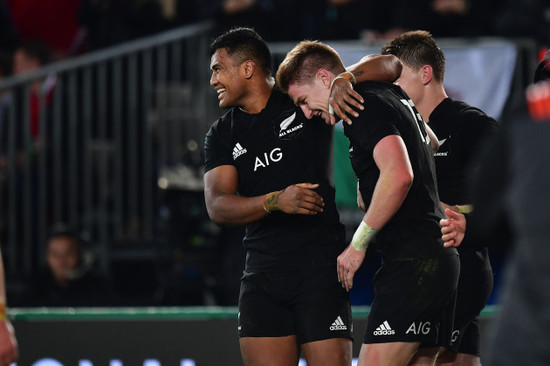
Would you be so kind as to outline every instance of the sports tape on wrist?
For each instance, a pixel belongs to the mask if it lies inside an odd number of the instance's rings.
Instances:
[[[355,232],[352,239],[351,245],[355,250],[360,251],[366,251],[371,240],[373,239],[377,232],[377,230],[371,227],[362,220],[359,226]]]

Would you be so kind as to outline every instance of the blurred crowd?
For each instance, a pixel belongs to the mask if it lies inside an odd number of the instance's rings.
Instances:
[[[527,37],[535,40],[539,45],[549,45],[550,3],[544,0],[477,0],[389,0],[385,1],[367,0],[118,0],[62,0],[58,1],[22,0],[0,0],[0,49],[14,51],[22,40],[34,39],[42,41],[50,47],[56,59],[110,46],[123,42],[207,19],[214,20],[220,32],[234,25],[254,27],[268,42],[287,41],[298,41],[304,39],[336,40],[361,39],[368,42],[391,38],[404,31],[414,29],[426,29],[436,37],[471,37],[486,36]]]

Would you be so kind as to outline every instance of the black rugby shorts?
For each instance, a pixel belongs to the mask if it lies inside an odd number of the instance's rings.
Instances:
[[[338,282],[336,266],[328,268],[320,269],[314,272],[299,271],[291,272],[245,273],[241,280],[241,287],[239,299],[239,312],[238,333],[239,337],[276,337],[292,335],[296,335],[299,344],[326,339],[339,338],[352,338],[352,321],[349,295]]]
[[[457,292],[457,297],[454,321],[454,328],[451,341],[452,342],[447,348],[454,352],[464,353],[473,355],[480,356],[480,335],[479,316],[486,304],[490,296],[493,286],[493,273],[489,259],[487,248],[460,250],[460,259],[461,269]]]
[[[365,344],[395,342],[421,342],[421,347],[436,346],[449,344],[451,336],[458,278],[459,274],[459,259],[456,254],[428,259],[418,259],[407,261],[384,262],[373,279],[374,297],[367,323],[364,340]]]

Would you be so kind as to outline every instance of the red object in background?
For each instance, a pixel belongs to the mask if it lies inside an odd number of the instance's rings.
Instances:
[[[21,38],[26,39],[38,39],[47,43],[55,53],[64,56],[70,48],[78,29],[77,15],[79,5],[81,0],[7,0],[15,26]]]
[[[533,120],[537,122],[550,122],[550,81],[543,81],[535,84],[532,84],[527,88],[526,93],[527,104],[529,112]]]
[[[546,47],[541,47],[538,52],[537,58],[539,63],[541,61],[544,59],[544,58],[549,49]]]

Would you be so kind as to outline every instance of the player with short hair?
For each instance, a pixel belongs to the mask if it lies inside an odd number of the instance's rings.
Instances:
[[[344,131],[350,142],[350,157],[367,210],[349,246],[338,258],[338,279],[347,290],[351,289],[354,275],[364,260],[367,247],[371,244],[382,256],[382,264],[373,282],[375,296],[368,319],[365,337],[359,356],[359,365],[400,365],[433,363],[438,351],[438,345],[445,344],[450,337],[455,294],[459,271],[459,260],[456,248],[445,248],[441,239],[439,221],[443,215],[437,192],[434,164],[430,142],[424,123],[408,97],[398,85],[371,81],[356,84],[355,89],[364,100],[365,109],[358,112],[358,117],[352,117],[352,125],[344,125]],[[345,69],[336,51],[321,42],[303,41],[289,52],[280,66],[276,76],[277,83],[303,111],[306,117],[323,116],[327,121],[329,113],[329,98],[332,83]]]
[[[241,281],[239,304],[239,331],[241,354],[245,365],[296,365],[301,351],[310,366],[326,366],[350,365],[352,356],[351,337],[352,324],[349,296],[339,283],[336,272],[336,258],[345,247],[345,234],[336,209],[332,179],[332,128],[316,119],[307,119],[290,99],[275,87],[271,71],[271,56],[265,41],[251,28],[238,28],[227,31],[211,44],[211,84],[218,94],[219,106],[230,109],[212,125],[205,138],[205,199],[210,219],[221,225],[246,225],[245,245],[247,252],[245,271]],[[390,62],[395,64],[395,56],[378,56],[372,64]],[[398,73],[382,75],[382,79],[396,80]],[[376,78],[377,68],[372,66]]]
[[[405,33],[396,37],[384,45],[381,52],[397,56],[403,64],[403,71],[397,82],[411,98],[422,117],[438,137],[440,144],[439,150],[434,154],[439,195],[444,207],[467,213],[471,210],[472,199],[468,182],[475,168],[479,151],[487,139],[498,131],[500,125],[481,110],[466,103],[448,97],[443,84],[445,68],[445,56],[429,32],[418,30]],[[480,365],[480,338],[479,317],[491,294],[493,283],[493,274],[486,245],[473,234],[467,235],[459,249],[461,268],[458,288],[452,342],[448,347],[448,351],[439,356],[437,364],[470,365]]]

